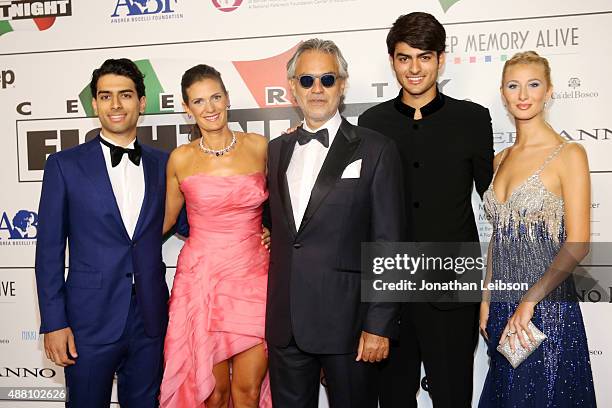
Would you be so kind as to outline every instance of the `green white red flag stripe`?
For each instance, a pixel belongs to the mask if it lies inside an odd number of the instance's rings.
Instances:
[[[54,24],[56,17],[39,17],[41,18],[24,19],[4,20],[0,21],[0,35],[6,34],[6,33],[14,31],[43,31],[48,29]]]

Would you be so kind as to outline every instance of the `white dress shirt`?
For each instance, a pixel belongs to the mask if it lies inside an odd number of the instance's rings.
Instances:
[[[310,142],[302,145],[296,142],[292,157],[286,173],[295,224],[297,229],[299,229],[316,180],[329,150],[321,143],[317,140],[311,140]],[[337,110],[335,115],[322,126],[317,129],[310,129],[304,120],[303,128],[308,131],[313,133],[321,129],[327,128],[329,136],[329,146],[331,146],[341,124],[342,118]]]
[[[112,167],[110,153],[110,148],[101,143],[102,150],[113,191],[124,225],[131,239],[133,236],[143,202],[145,190],[144,173],[142,165],[138,166],[130,161],[127,154],[124,154],[121,161],[116,167]],[[111,144],[116,145],[113,141],[105,137],[100,132],[100,137],[107,142]],[[134,141],[124,148],[134,148]]]

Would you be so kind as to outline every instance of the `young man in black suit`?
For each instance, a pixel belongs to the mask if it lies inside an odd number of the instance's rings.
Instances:
[[[274,237],[271,245],[266,324],[272,397],[275,408],[316,408],[318,404],[319,378],[321,367],[325,373],[331,408],[376,408],[375,378],[376,370],[372,363],[382,360],[388,356],[389,340],[397,331],[397,306],[389,303],[361,303],[360,242],[401,240],[403,205],[400,160],[394,142],[376,132],[352,125],[341,117],[338,110],[348,74],[346,62],[334,42],[314,39],[301,44],[288,64],[288,76],[293,94],[304,116],[304,124],[296,130],[272,140],[269,145],[268,182],[270,210]]]
[[[432,242],[477,242],[479,238],[471,202],[473,184],[482,197],[492,178],[493,142],[490,116],[487,109],[477,104],[452,98],[439,92],[437,85],[438,76],[445,62],[445,29],[432,15],[416,12],[398,17],[386,38],[390,62],[402,88],[396,98],[372,107],[360,116],[359,125],[378,131],[396,141],[403,164],[406,199],[405,213],[408,218],[406,236],[409,241]],[[397,407],[416,407],[416,394],[419,388],[421,361],[425,366],[428,388],[435,408],[451,408],[471,407],[473,367],[473,356],[478,337],[478,305],[470,303],[411,303],[402,305],[400,324],[400,342],[391,347],[390,358],[383,370],[380,401],[382,408]]]

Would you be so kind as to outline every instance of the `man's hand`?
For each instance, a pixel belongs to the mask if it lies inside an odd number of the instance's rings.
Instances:
[[[379,362],[388,357],[389,353],[389,340],[388,338],[362,331],[360,338],[359,343],[356,361],[373,362]]]
[[[485,301],[482,301],[480,307],[480,312],[479,325],[480,331],[483,336],[487,341],[489,340],[487,331],[486,330],[489,315],[489,311],[490,307],[489,302]]]
[[[264,226],[262,226],[261,244],[267,249],[269,250],[270,246],[271,239],[271,235],[269,229]]]
[[[75,358],[78,357],[73,334],[70,327],[65,328],[44,334],[44,347],[47,358],[54,362],[58,366],[64,367],[75,364],[75,361],[69,357]]]

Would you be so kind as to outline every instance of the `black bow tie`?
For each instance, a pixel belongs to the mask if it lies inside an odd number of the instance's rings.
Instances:
[[[327,128],[320,129],[316,133],[312,133],[307,131],[300,126],[297,130],[297,140],[300,145],[303,145],[308,143],[314,139],[318,140],[324,147],[329,148],[329,137]]]
[[[139,166],[141,161],[142,151],[141,147],[135,138],[133,149],[124,148],[110,143],[104,139],[100,138],[100,142],[104,145],[110,148],[110,152],[111,160],[112,167],[116,167],[121,161],[124,154],[128,155],[129,160],[137,166]]]

